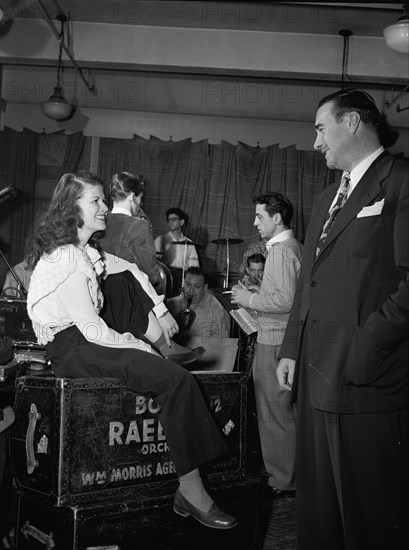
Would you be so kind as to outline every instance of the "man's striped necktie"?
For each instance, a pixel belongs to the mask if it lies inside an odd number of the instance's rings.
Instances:
[[[322,232],[320,237],[318,243],[316,250],[316,255],[318,255],[324,245],[325,241],[330,230],[334,222],[337,215],[344,205],[348,197],[348,193],[350,185],[350,176],[348,172],[344,172],[341,179],[341,182],[336,201],[330,209],[327,215],[324,223]]]

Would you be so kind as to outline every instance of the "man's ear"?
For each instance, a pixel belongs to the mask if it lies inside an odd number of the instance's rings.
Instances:
[[[204,287],[207,292],[208,288],[208,283],[205,283],[204,286]]]
[[[184,219],[180,219],[181,226],[183,226],[185,224],[185,220]]]
[[[351,133],[355,133],[358,129],[361,118],[358,112],[354,111],[351,112],[347,114],[347,126],[349,130]]]
[[[282,223],[282,218],[281,214],[277,212],[278,213],[275,213],[273,217],[276,224],[277,225],[281,225]]]

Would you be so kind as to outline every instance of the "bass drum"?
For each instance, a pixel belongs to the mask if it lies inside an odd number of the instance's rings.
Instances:
[[[171,272],[167,266],[158,260],[156,261],[160,276],[163,282],[162,287],[166,298],[172,297],[173,293],[173,278]]]

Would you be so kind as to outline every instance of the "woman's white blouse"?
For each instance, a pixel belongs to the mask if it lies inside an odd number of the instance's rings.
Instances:
[[[87,247],[81,247],[73,245],[67,245],[58,248],[51,254],[44,254],[38,262],[34,270],[30,283],[27,300],[27,309],[33,325],[39,344],[44,345],[53,340],[57,333],[73,325],[77,326],[87,340],[98,345],[118,348],[132,348],[152,352],[151,346],[134,337],[130,332],[121,334],[108,327],[99,314],[103,304],[103,298],[99,287],[96,270],[103,272],[103,262],[95,260],[95,250],[92,249],[93,262],[91,262],[87,252]]]

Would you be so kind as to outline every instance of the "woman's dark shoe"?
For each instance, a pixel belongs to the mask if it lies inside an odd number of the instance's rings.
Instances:
[[[185,348],[189,350],[187,352],[164,355],[165,359],[169,360],[181,366],[185,366],[192,363],[202,357],[207,350],[201,346],[198,347],[193,349]]]
[[[218,529],[229,529],[235,527],[237,523],[236,519],[220,510],[214,502],[211,506],[209,512],[205,513],[201,511],[192,504],[177,490],[174,501],[174,505],[173,508],[176,513],[184,517],[191,516],[204,525],[211,528]]]

